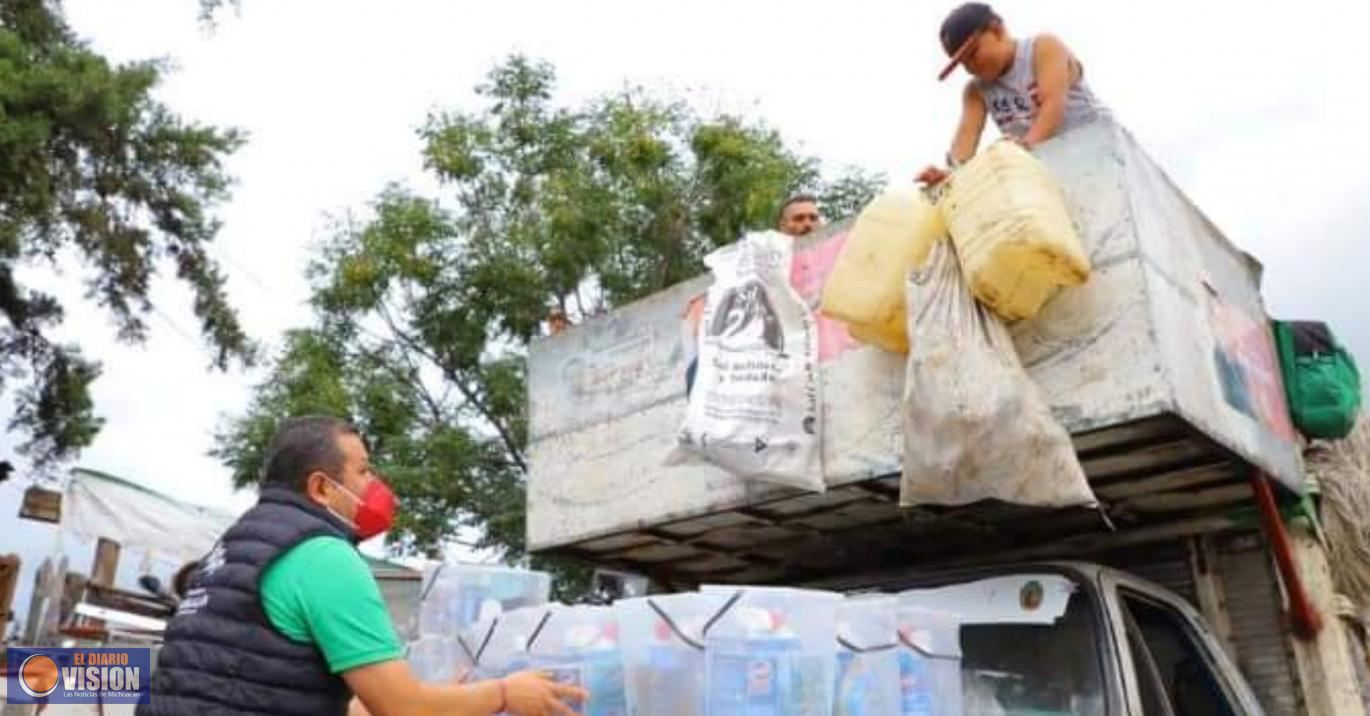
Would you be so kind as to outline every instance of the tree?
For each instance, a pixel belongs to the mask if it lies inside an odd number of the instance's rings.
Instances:
[[[28,436],[21,449],[38,469],[49,467],[92,442],[101,425],[88,391],[100,368],[75,345],[54,342],[49,333],[63,321],[63,307],[56,298],[25,286],[20,273],[81,259],[88,295],[111,313],[123,341],[144,341],[151,280],[166,263],[193,292],[193,308],[217,369],[252,360],[253,348],[225,297],[223,273],[205,251],[219,227],[207,210],[226,195],[228,183],[220,162],[242,142],[239,134],[184,121],[150,96],[163,67],[152,61],[114,67],[76,38],[66,25],[56,4],[37,0],[0,0],[0,394],[12,398],[15,408],[6,429]]]
[[[554,74],[549,65],[515,56],[494,69],[478,91],[481,110],[432,115],[421,130],[425,164],[451,192],[448,202],[425,198],[393,185],[380,194],[366,223],[341,222],[309,267],[316,324],[290,334],[268,378],[258,386],[247,414],[224,424],[214,454],[232,469],[236,485],[252,484],[261,472],[264,445],[276,421],[292,414],[323,412],[353,418],[371,440],[376,462],[390,475],[403,506],[394,548],[434,553],[464,525],[478,529],[481,544],[520,558],[524,547],[523,502],[527,439],[524,351],[553,311],[577,321],[703,273],[702,256],[754,228],[772,225],[779,206],[790,192],[822,186],[816,161],[792,153],[774,130],[730,116],[701,117],[679,102],[654,99],[641,90],[628,90],[569,109],[553,102]],[[847,205],[871,194],[880,179],[854,174],[834,183]],[[559,584],[572,590],[583,586],[584,573],[563,573]]]

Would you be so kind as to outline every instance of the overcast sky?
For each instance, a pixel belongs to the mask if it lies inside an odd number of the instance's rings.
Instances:
[[[803,149],[833,166],[856,164],[903,180],[943,153],[957,116],[958,83],[934,81],[943,60],[935,29],[951,3],[904,0],[900,2],[567,2],[551,0],[480,2],[244,0],[240,14],[226,13],[213,34],[197,26],[195,0],[66,0],[74,30],[115,61],[167,56],[178,66],[157,92],[170,107],[192,119],[247,130],[250,142],[228,162],[239,186],[219,214],[226,224],[213,250],[228,274],[230,295],[251,334],[277,346],[282,330],[308,321],[303,269],[309,248],[327,227],[329,214],[361,209],[387,181],[433,186],[421,173],[415,129],[430,110],[472,107],[472,88],[496,61],[516,50],[554,62],[564,99],[574,101],[636,83],[686,93],[705,109],[722,108],[765,119]],[[1015,33],[1054,31],[1083,59],[1091,85],[1175,179],[1233,240],[1266,263],[1266,300],[1275,316],[1327,318],[1370,366],[1370,327],[1361,290],[1370,261],[1370,146],[1363,128],[1370,113],[1367,68],[1356,33],[1370,24],[1370,3],[1018,1],[997,4]],[[232,494],[227,471],[205,454],[221,416],[242,411],[258,374],[209,374],[186,292],[164,280],[156,291],[151,340],[144,346],[118,345],[106,316],[72,303],[65,331],[105,364],[94,398],[108,425],[78,462],[195,502],[243,507],[251,497]],[[74,269],[62,278],[34,281],[72,286],[80,273]],[[0,457],[12,454],[9,437],[0,441]],[[0,523],[14,514],[7,502]]]

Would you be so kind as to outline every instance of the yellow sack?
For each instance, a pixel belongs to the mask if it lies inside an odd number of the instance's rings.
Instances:
[[[939,205],[960,259],[968,285],[976,297],[1006,321],[1033,317],[1059,287],[1083,285],[1090,272],[1090,265],[1068,211],[1061,188],[1045,167],[1024,149],[1012,142],[1000,141],[956,171],[949,181]]]
[[[844,323],[854,338],[892,352],[905,353],[909,352],[905,300],[905,282],[908,272],[924,261],[932,245],[946,233],[940,213],[921,193],[910,188],[887,191],[868,204],[859,215],[826,281],[820,309],[827,315]]]

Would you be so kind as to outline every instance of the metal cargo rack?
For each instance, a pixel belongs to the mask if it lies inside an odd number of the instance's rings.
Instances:
[[[842,326],[819,316],[825,494],[809,494],[737,478],[710,466],[665,466],[685,410],[684,376],[692,333],[682,328],[683,309],[709,284],[708,276],[687,282],[533,344],[528,361],[529,424],[528,543],[533,551],[569,555],[608,567],[637,571],[671,586],[705,582],[793,583],[892,567],[969,565],[990,560],[1060,558],[1180,536],[1254,527],[1252,477],[1262,472],[1293,493],[1303,488],[1303,469],[1260,292],[1261,265],[1220,233],[1119,126],[1098,122],[1045,144],[1037,154],[1058,179],[1091,260],[1093,272],[1086,285],[1061,292],[1035,318],[1010,325],[1018,356],[1071,436],[1102,509],[1042,510],[989,502],[962,507],[899,508],[904,358],[852,342]],[[797,243],[791,283],[814,305],[846,235],[841,223]]]
[[[552,550],[591,563],[636,571],[667,585],[683,587],[701,583],[805,583],[850,573],[914,567],[945,568],[1011,559],[1063,558],[1174,538],[1255,526],[1250,517],[1254,468],[1177,417],[1158,417],[1075,436],[1074,443],[1102,509],[1035,509],[992,501],[961,507],[898,507],[899,475],[880,477],[830,490],[825,494],[799,493],[732,510],[643,528]]]

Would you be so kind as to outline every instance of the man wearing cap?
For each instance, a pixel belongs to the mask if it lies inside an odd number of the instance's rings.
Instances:
[[[1100,102],[1085,82],[1083,65],[1060,39],[1048,33],[1020,39],[1010,35],[1003,21],[988,4],[967,2],[951,12],[942,25],[939,39],[951,59],[938,78],[943,81],[959,64],[972,76],[964,88],[962,117],[946,161],[953,168],[974,157],[988,116],[992,118],[1004,136],[1030,149],[1065,131],[1110,115],[1106,107]],[[948,176],[948,170],[930,165],[917,178],[924,183],[938,184]]]

